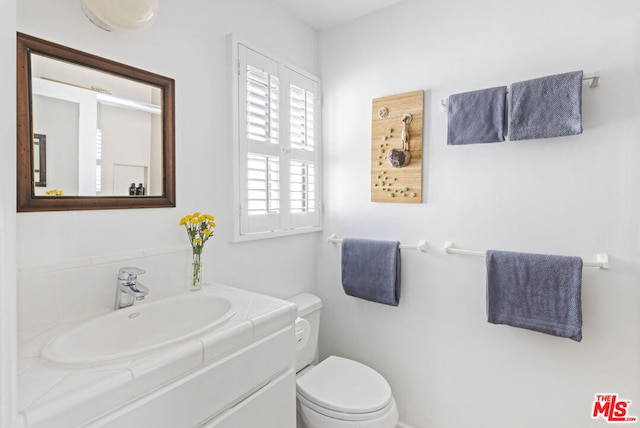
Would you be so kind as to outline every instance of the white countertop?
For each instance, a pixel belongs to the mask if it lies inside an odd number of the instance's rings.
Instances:
[[[42,348],[48,341],[87,320],[46,325],[18,332],[18,405],[23,427],[38,427],[52,417],[73,410],[75,418],[87,420],[100,415],[126,403],[177,378],[213,362],[230,353],[295,322],[297,311],[296,306],[289,302],[219,284],[206,286],[197,293],[218,295],[230,299],[239,310],[226,324],[207,334],[170,346],[155,353],[127,361],[86,368],[60,368],[41,362],[39,357]]]

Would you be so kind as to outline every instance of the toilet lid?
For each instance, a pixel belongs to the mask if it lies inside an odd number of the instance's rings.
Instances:
[[[392,401],[392,395],[390,387],[386,380],[378,372],[365,365],[342,357],[330,356],[297,380],[297,392],[312,403],[329,410],[348,413],[371,413],[382,409]]]

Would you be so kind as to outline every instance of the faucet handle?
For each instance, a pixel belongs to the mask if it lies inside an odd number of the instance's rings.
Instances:
[[[124,280],[131,281],[136,279],[137,275],[144,274],[145,270],[135,267],[124,267],[119,269],[118,278],[120,280]]]

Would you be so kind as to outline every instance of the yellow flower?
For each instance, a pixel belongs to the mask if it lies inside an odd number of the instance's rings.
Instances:
[[[215,217],[209,214],[203,214],[200,212],[194,212],[196,213],[181,218],[179,222],[180,226],[184,226],[194,251],[200,251],[210,237],[213,236],[214,229],[216,225],[214,221]]]

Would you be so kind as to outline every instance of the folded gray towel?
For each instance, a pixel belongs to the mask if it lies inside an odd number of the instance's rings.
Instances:
[[[519,140],[556,137],[581,134],[583,130],[582,125],[582,83],[583,71],[575,71],[511,84],[509,134],[509,140]]]
[[[507,87],[498,87],[450,95],[448,103],[448,145],[458,145],[499,142],[504,141],[505,109]]]
[[[346,294],[375,302],[396,306],[399,304],[401,275],[400,274],[401,262],[399,242],[391,241],[379,241],[350,238],[344,238],[342,244],[342,284]]]
[[[496,324],[504,324],[569,338],[579,342],[582,338],[581,286],[582,270],[582,258],[576,257],[558,256],[495,251],[489,250],[486,254],[487,278],[487,308],[488,322]]]

